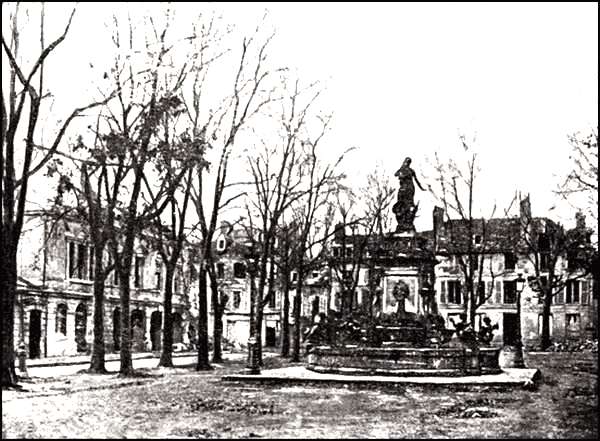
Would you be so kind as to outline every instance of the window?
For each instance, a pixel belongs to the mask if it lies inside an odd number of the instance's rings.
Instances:
[[[217,274],[217,278],[219,279],[223,279],[224,277],[224,265],[222,262],[218,262],[216,266]]]
[[[352,258],[354,254],[354,250],[352,245],[348,245],[346,249],[346,258]]]
[[[76,250],[75,243],[69,241],[68,246],[68,274],[69,278],[73,278],[75,277],[76,257]]]
[[[163,285],[162,278],[162,261],[158,259],[157,258],[155,265],[156,265],[155,274],[155,289],[162,289],[162,283]]]
[[[335,247],[333,247],[332,250],[333,257],[341,257],[341,250],[339,246]]]
[[[313,278],[317,278],[319,276],[319,272],[317,271],[312,271],[311,276]]]
[[[87,267],[87,247],[83,244],[77,244],[77,261],[76,278],[83,279],[87,277],[86,271]]]
[[[246,267],[243,263],[237,262],[233,265],[234,278],[245,278],[246,276]]]
[[[93,247],[90,247],[82,243],[69,242],[67,243],[68,249],[68,277],[83,280],[93,280]]]
[[[590,281],[582,281],[581,284],[582,284],[581,289],[581,303],[585,305],[589,304],[589,295]]]
[[[462,303],[461,298],[461,285],[460,281],[456,280],[449,280],[447,283],[448,290],[447,295],[448,293],[448,304],[456,304],[460,305]]]
[[[566,326],[567,330],[572,331],[579,331],[580,325],[580,314],[576,313],[578,314],[566,314]]]
[[[504,303],[507,304],[512,304],[516,303],[517,299],[516,281],[505,281],[503,282],[504,294]]]
[[[566,284],[566,294],[565,303],[570,304],[578,304],[579,302],[580,291],[579,288],[579,281],[575,280],[568,280]]]
[[[481,244],[482,240],[482,236],[480,235],[475,235],[474,239],[474,243],[477,245]]]
[[[442,303],[442,304],[446,303],[446,281],[444,280],[443,279],[440,283],[440,303]]]
[[[342,280],[348,283],[350,282],[353,278],[352,270],[342,270]]]
[[[297,282],[298,278],[298,273],[294,271],[291,274],[291,281],[293,282]]]
[[[144,260],[143,256],[137,256],[136,254],[134,264],[135,265],[134,272],[134,287],[139,288],[143,287],[143,279],[142,275],[143,271]]]
[[[511,252],[509,252],[504,254],[504,266],[506,270],[514,270],[516,265],[516,259],[517,261],[515,254]]]
[[[67,332],[67,307],[65,303],[57,305],[56,315],[55,332],[66,336]]]
[[[233,291],[233,309],[239,309],[239,308],[241,304],[241,292],[239,291]]]
[[[268,307],[272,309],[276,308],[276,294],[274,291],[270,293],[268,301]]]
[[[547,253],[540,253],[540,271],[547,271],[549,270],[550,262],[550,255]]]
[[[226,247],[226,242],[225,238],[222,237],[218,239],[217,244],[217,250],[220,251],[224,251]]]

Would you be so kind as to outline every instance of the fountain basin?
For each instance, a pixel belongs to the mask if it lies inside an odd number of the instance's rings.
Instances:
[[[395,347],[358,347],[346,346],[342,347],[322,346],[315,346],[309,351],[307,369],[317,372],[353,375],[383,375],[406,376],[457,376],[501,373],[498,360],[501,348],[480,348],[474,350],[470,348],[417,348]]]

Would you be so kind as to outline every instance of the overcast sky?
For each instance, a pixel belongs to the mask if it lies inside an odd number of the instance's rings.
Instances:
[[[413,158],[413,166],[424,184],[433,179],[427,161],[436,151],[447,156],[458,150],[460,133],[474,140],[482,169],[479,194],[488,204],[495,200],[499,206],[506,206],[516,190],[531,193],[534,215],[558,218],[570,225],[574,224],[573,214],[556,201],[553,191],[568,170],[569,147],[566,135],[598,127],[598,7],[596,3],[296,3],[288,4],[263,3],[241,4],[210,4],[224,13],[224,20],[249,29],[255,25],[265,9],[269,10],[267,22],[276,29],[271,56],[282,64],[295,67],[303,78],[323,81],[328,88],[320,104],[334,114],[332,130],[327,139],[328,150],[335,153],[352,146],[358,146],[344,166],[358,180],[380,163],[391,177],[407,155]],[[86,81],[83,70],[89,58],[101,56],[103,42],[109,39],[102,22],[123,5],[106,3],[93,5],[82,3],[60,56]],[[418,230],[430,228],[434,201],[430,194],[418,191],[415,198],[421,202],[421,212],[416,224]],[[176,2],[173,7],[184,16],[199,6]],[[50,3],[46,10],[56,13],[56,24],[65,22],[60,7]]]

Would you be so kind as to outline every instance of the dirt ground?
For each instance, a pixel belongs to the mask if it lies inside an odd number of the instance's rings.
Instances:
[[[527,366],[540,368],[544,379],[537,390],[509,389],[452,390],[405,386],[392,388],[275,386],[221,382],[220,375],[241,371],[243,361],[231,361],[208,372],[195,372],[192,367],[171,369],[145,369],[139,378],[124,379],[112,374],[103,376],[83,374],[33,380],[23,383],[27,391],[2,391],[2,438],[242,438],[261,437],[278,438],[598,438],[597,354],[528,354]],[[287,363],[277,358],[268,358],[265,367],[275,367]]]

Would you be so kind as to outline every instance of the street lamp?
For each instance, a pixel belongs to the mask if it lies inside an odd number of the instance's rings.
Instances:
[[[246,254],[245,256],[248,262],[248,272],[250,276],[251,306],[250,336],[248,340],[248,351],[247,364],[244,370],[245,374],[256,375],[260,374],[259,358],[260,354],[260,345],[261,343],[257,337],[258,333],[256,320],[257,310],[257,297],[255,283],[257,254],[252,243],[248,242],[246,245]]]
[[[525,283],[526,281],[523,277],[521,273],[518,273],[518,276],[516,280],[516,290],[517,298],[516,296],[517,316],[517,330],[515,350],[514,361],[513,367],[518,368],[525,368],[523,349],[522,335],[521,330],[521,295],[525,287]]]

